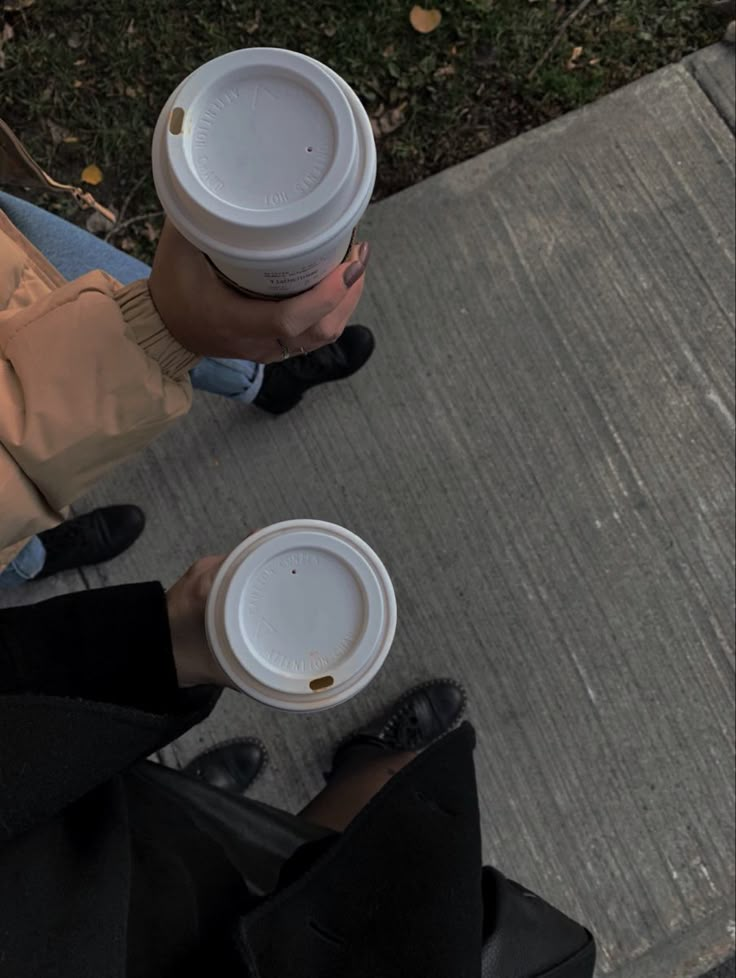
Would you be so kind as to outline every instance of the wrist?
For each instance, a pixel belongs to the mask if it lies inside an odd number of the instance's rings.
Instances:
[[[203,614],[192,613],[188,608],[182,613],[175,598],[169,592],[167,596],[172,655],[179,687],[184,688],[199,685],[221,685],[219,668],[210,650],[201,618]]]
[[[215,577],[224,560],[224,557],[207,557],[198,561],[189,570],[167,593],[166,597],[171,647],[178,683],[182,687],[198,685],[228,685],[228,679],[211,651],[207,638],[205,620],[207,600]]]

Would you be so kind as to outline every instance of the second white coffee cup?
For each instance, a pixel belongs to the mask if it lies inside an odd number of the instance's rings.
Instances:
[[[285,711],[309,713],[328,709],[349,700],[369,684],[385,662],[395,635],[397,616],[395,593],[388,572],[376,554],[363,540],[341,526],[316,520],[294,520],[269,526],[248,537],[227,559],[217,575],[208,601],[206,615],[207,638],[220,665],[235,686],[262,703]]]
[[[182,235],[208,256],[226,279],[245,290],[264,296],[284,297],[310,289],[346,258],[356,226],[370,202],[376,176],[376,149],[369,118],[353,89],[330,68],[300,53],[272,48],[254,48],[231,52],[199,67],[176,88],[161,113],[154,134],[152,153],[154,183],[166,214]]]

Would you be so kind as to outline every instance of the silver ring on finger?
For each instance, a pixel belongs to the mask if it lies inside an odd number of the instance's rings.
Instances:
[[[292,356],[291,352],[285,342],[278,337],[277,342],[281,351],[281,358],[283,362],[287,360]]]

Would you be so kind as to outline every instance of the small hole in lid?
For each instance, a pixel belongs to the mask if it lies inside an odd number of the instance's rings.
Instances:
[[[312,153],[313,151],[313,147],[311,146],[307,146],[306,148],[306,152],[308,153]]]
[[[169,121],[169,130],[171,134],[176,135],[182,134],[185,112],[184,108],[177,107],[172,110]]]
[[[311,690],[315,692],[330,688],[334,683],[334,678],[331,676],[326,676],[311,681],[309,685]]]

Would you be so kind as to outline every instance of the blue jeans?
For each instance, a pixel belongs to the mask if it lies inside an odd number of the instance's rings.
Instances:
[[[46,560],[46,550],[40,538],[35,535],[24,548],[4,571],[0,572],[0,590],[11,588],[23,584],[37,576],[43,568]]]
[[[0,191],[0,207],[25,236],[35,245],[66,279],[72,280],[94,269],[102,269],[124,284],[148,277],[151,271],[149,266],[117,249],[86,231],[25,201]],[[192,385],[197,389],[216,394],[244,403],[252,403],[258,395],[263,379],[263,366],[249,361],[209,358],[201,361],[191,372]],[[25,549],[0,576],[0,587],[8,587],[33,578],[43,568],[43,544],[35,537]]]

